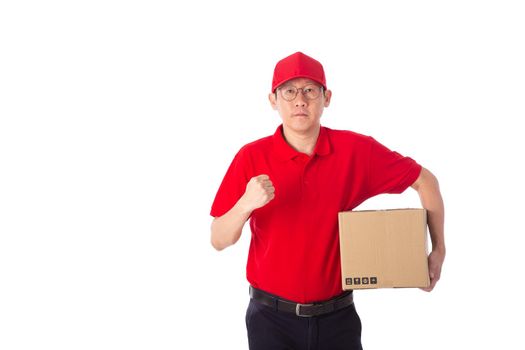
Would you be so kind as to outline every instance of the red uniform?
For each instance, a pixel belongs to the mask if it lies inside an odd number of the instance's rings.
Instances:
[[[322,126],[313,154],[309,156],[294,149],[285,142],[280,125],[273,136],[269,136],[245,145],[236,155],[225,176],[212,205],[211,215],[218,218],[230,210],[244,193],[248,182],[252,177],[267,173],[275,188],[275,198],[266,205],[253,211],[250,218],[251,240],[247,266],[247,280],[255,287],[295,302],[307,303],[329,299],[342,292],[338,226],[338,212],[351,210],[370,197],[383,193],[401,193],[417,179],[422,167],[411,159],[390,150],[370,137],[349,131],[333,130]]]

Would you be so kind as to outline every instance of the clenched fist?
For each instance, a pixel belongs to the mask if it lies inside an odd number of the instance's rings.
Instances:
[[[268,175],[263,174],[258,176],[251,178],[246,187],[246,190],[244,194],[241,199],[243,206],[246,210],[250,212],[258,208],[262,207],[272,200],[275,196],[275,189]]]

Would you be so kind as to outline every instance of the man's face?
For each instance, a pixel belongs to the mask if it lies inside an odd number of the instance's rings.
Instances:
[[[277,88],[275,93],[269,94],[269,99],[273,109],[277,110],[282,118],[284,127],[298,133],[307,133],[317,131],[320,124],[320,119],[323,112],[324,108],[329,106],[331,95],[331,91],[327,90],[323,93],[321,85],[312,80],[304,78],[297,78],[286,82]],[[292,97],[296,93],[295,99]]]

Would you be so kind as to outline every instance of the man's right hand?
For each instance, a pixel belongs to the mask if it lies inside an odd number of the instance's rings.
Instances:
[[[246,190],[244,194],[241,198],[240,203],[245,210],[249,212],[262,207],[275,198],[275,189],[268,175],[263,174],[251,178],[246,187]]]
[[[251,178],[246,187],[245,193],[229,211],[220,217],[215,218],[212,223],[211,230],[211,243],[216,250],[221,250],[237,242],[241,235],[243,226],[251,214],[253,210],[262,207],[275,198],[275,189],[268,176],[264,174]]]

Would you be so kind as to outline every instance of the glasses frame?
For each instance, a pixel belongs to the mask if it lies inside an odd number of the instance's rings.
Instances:
[[[308,84],[303,87],[299,88],[295,87],[296,86],[290,85],[276,88],[280,91],[280,93],[281,97],[286,101],[290,102],[295,100],[300,90],[305,99],[310,100],[314,100],[318,98],[321,93],[324,93],[324,88],[321,86],[314,84]],[[318,89],[319,93],[320,94],[313,98],[311,98],[305,93],[305,89],[309,87],[313,87],[317,89]],[[283,90],[284,88],[288,89],[292,87],[295,91],[293,98],[289,99],[287,99],[284,95]]]

